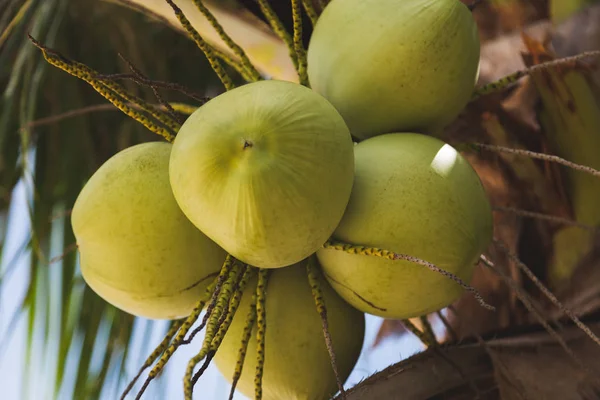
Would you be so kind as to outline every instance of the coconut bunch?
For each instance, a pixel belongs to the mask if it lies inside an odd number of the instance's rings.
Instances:
[[[399,320],[422,316],[447,306],[462,294],[482,253],[492,239],[492,210],[477,174],[455,148],[435,137],[457,116],[472,96],[478,72],[479,54],[478,31],[469,9],[457,0],[332,0],[318,19],[307,52],[307,85],[274,80],[261,80],[228,90],[199,107],[182,125],[172,143],[154,142],[134,146],[113,156],[95,173],[82,190],[73,209],[72,223],[80,255],[82,274],[88,285],[109,303],[133,315],[156,319],[188,319],[206,307],[206,293],[226,293],[208,307],[206,350],[195,361],[214,358],[219,369],[245,394],[270,399],[322,399],[332,397],[349,375],[362,349],[365,313]],[[247,352],[259,355],[245,358]]]

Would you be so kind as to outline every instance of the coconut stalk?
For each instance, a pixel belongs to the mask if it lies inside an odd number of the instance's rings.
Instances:
[[[297,82],[299,78],[293,63],[289,55],[289,50],[285,43],[261,20],[244,8],[239,7],[236,1],[204,1],[205,5],[232,39],[236,43],[245,51],[252,64],[256,66],[261,73],[272,78]],[[178,6],[188,19],[190,23],[208,43],[235,59],[239,60],[235,52],[231,50],[206,18],[195,6],[193,0],[178,0],[173,2]],[[132,8],[157,19],[184,33],[185,31],[168,3],[163,0],[105,0]]]

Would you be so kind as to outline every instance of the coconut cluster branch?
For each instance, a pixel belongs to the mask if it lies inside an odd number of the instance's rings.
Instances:
[[[495,307],[489,304],[484,300],[479,292],[473,287],[469,285],[457,276],[439,267],[432,263],[410,255],[397,253],[384,249],[350,244],[334,240],[329,240],[322,246],[325,248],[346,252],[351,254],[380,257],[395,261],[402,260],[417,264],[426,267],[432,271],[438,273],[455,282],[465,290],[471,293],[481,306],[491,311],[495,311]]]

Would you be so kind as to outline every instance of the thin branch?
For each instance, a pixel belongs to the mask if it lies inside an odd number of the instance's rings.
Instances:
[[[472,143],[471,145],[478,148],[495,152],[506,153],[518,155],[560,164],[576,170],[588,173],[596,177],[600,177],[600,171],[588,166],[580,165],[557,156],[548,154],[535,152],[527,150],[517,149],[489,144],[477,143]]]
[[[549,300],[572,320],[583,332],[599,346],[600,346],[600,338],[591,331],[589,327],[582,322],[572,311],[564,306],[556,297],[535,275],[527,265],[526,265],[501,242],[500,240],[494,239],[494,245],[503,251],[528,277]]]
[[[425,346],[429,348],[434,346],[434,343],[429,336],[422,331],[417,328],[409,319],[405,319],[401,320],[401,322],[406,328],[408,330],[416,336]]]
[[[405,254],[396,253],[388,250],[363,246],[358,246],[337,241],[329,240],[322,247],[345,252],[352,254],[372,256],[385,258],[393,261],[402,260],[414,263],[426,267],[432,271],[438,273],[455,282],[465,290],[471,293],[481,306],[491,311],[496,309],[487,303],[476,289],[466,283],[457,276],[429,262],[416,257]]]
[[[600,56],[600,51],[588,51],[574,56],[562,58],[538,64],[526,69],[518,71],[502,78],[497,81],[488,84],[476,89],[470,101],[472,101],[481,96],[490,94],[504,90],[522,78],[535,72],[554,67],[575,63],[586,58],[595,57]]]
[[[439,309],[436,313],[438,317],[442,322],[452,341],[456,341],[458,340],[458,336],[447,319]]]
[[[158,91],[157,87],[152,84],[149,85],[153,92],[155,97],[160,104],[164,107],[172,118],[180,124],[184,122],[176,113],[175,111],[169,103],[165,101]],[[136,78],[140,80],[146,80],[148,79],[138,68],[134,66],[132,62],[126,58],[122,53],[118,53],[119,57],[126,63],[128,67]]]
[[[28,123],[18,130],[21,131],[37,127],[55,124],[64,120],[96,112],[113,111],[121,111],[111,103],[109,104],[97,104],[67,111],[63,113],[41,118]],[[171,106],[179,112],[186,114],[191,114],[191,111],[197,108],[193,106],[175,103],[171,103]],[[142,110],[136,103],[124,103],[133,109]],[[162,107],[158,105],[153,105],[158,109],[162,109]]]
[[[140,77],[129,73],[119,73],[117,74],[105,74],[99,75],[99,78],[112,80],[127,79],[131,80],[141,85],[152,87],[162,88],[179,92],[197,101],[202,105],[211,99],[210,97],[204,96],[180,84],[156,80],[152,80],[144,77]]]
[[[512,289],[523,304],[545,329],[557,342],[575,363],[582,369],[587,370],[587,369],[583,363],[574,353],[569,347],[565,341],[549,324],[546,320],[536,308],[521,287],[520,287],[507,275],[499,268],[496,267],[492,261],[482,254],[480,261],[489,268],[501,277],[502,280]]]
[[[576,221],[566,218],[551,215],[524,210],[510,207],[495,206],[492,210],[501,212],[512,213],[519,216],[526,217],[554,222],[560,224],[578,227],[585,230],[594,231],[598,230],[600,228],[580,223]]]

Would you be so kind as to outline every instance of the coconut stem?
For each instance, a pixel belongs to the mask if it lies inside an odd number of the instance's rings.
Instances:
[[[229,398],[229,400],[233,400],[235,389],[242,373],[247,349],[251,336],[256,321],[257,313],[256,308],[257,300],[256,293],[253,293],[249,310],[247,314],[246,321],[239,351],[231,387]]]
[[[171,0],[166,0],[173,10],[176,16],[185,30],[204,54],[208,60],[211,66],[227,90],[233,89],[235,86],[232,80],[216,57],[211,46],[207,43],[199,33],[191,24],[179,7]]]
[[[302,40],[302,34],[303,28],[302,24],[301,7],[299,0],[291,0],[292,6],[293,28],[293,35],[294,49],[297,56],[298,65],[297,68],[300,85],[309,86],[307,71],[307,55]]]
[[[574,353],[566,342],[550,325],[545,318],[536,308],[533,304],[528,294],[523,290],[521,286],[515,283],[513,279],[500,269],[495,266],[493,262],[486,257],[482,255],[479,260],[490,269],[500,276],[503,281],[509,286],[527,309],[557,342],[566,353],[575,363],[578,366],[585,371],[586,369],[582,361]],[[456,312],[453,308],[449,308],[456,313]]]
[[[313,0],[302,0],[303,7],[311,21],[313,28],[316,24],[318,19],[318,14],[316,10],[312,1]]]
[[[257,348],[257,362],[254,381],[255,385],[255,400],[262,400],[262,381],[264,368],[265,358],[266,321],[266,294],[270,270],[264,269],[260,269],[258,276],[258,282],[256,292],[256,296],[257,330],[256,334]]]
[[[395,253],[388,250],[373,247],[359,246],[337,241],[329,240],[323,246],[323,248],[341,251],[351,254],[358,255],[380,257],[394,261],[403,260],[427,267],[432,271],[440,274],[454,281],[464,289],[473,295],[481,306],[493,312],[496,308],[486,303],[477,290],[463,281],[457,276],[429,262],[416,257],[404,254]]]
[[[206,327],[205,337],[200,351],[193,357],[189,360],[184,377],[184,398],[187,400],[192,400],[194,382],[194,369],[198,363],[206,357],[211,355],[211,344],[219,327],[219,324],[225,311],[225,307],[229,300],[233,291],[234,282],[236,281],[241,271],[239,263],[233,263],[233,258],[228,253],[225,263],[232,265],[231,270],[225,282],[222,287],[214,308],[210,314]]]
[[[431,325],[426,315],[424,315],[420,317],[420,321],[423,328],[424,333],[426,334],[433,346],[439,345],[439,343]]]
[[[317,268],[314,260],[314,256],[311,256],[306,264],[308,279],[316,306],[317,311],[321,319],[324,336],[332,367],[340,393],[342,399],[346,399],[346,393],[338,371],[335,353],[328,324],[326,305],[323,296],[318,276]]]
[[[198,372],[193,377],[191,383],[192,387],[193,387],[206,369],[211,360],[217,351],[225,336],[232,322],[239,305],[244,289],[254,272],[254,268],[244,264],[240,266],[243,273],[238,273],[237,280],[232,289],[233,292],[230,297],[227,312],[222,313],[216,326],[218,326],[218,330],[210,343],[205,362]]]
[[[250,74],[247,69],[242,63],[235,59],[229,54],[213,46],[211,46],[212,51],[217,58],[218,58],[234,69],[235,69],[242,78],[247,82],[251,82],[254,80]]]
[[[179,123],[173,120],[167,115],[162,113],[141,99],[129,93],[120,85],[114,81],[108,80],[100,79],[100,74],[86,65],[66,58],[57,52],[43,45],[39,42],[29,35],[29,38],[35,46],[41,50],[44,57],[48,63],[88,83],[100,94],[125,114],[137,121],[153,132],[161,136],[170,142],[175,138],[173,132],[177,132],[180,127]],[[139,112],[127,104],[127,102],[136,104],[141,109],[151,115],[159,122],[171,130],[171,132],[153,121],[145,115]]]
[[[221,38],[226,44],[239,58],[244,68],[251,78],[251,81],[257,81],[261,79],[261,75],[249,59],[245,52],[224,30],[221,24],[217,20],[207,7],[203,4],[202,0],[192,0],[198,10],[202,13]]]
[[[232,260],[228,257],[225,261],[220,274],[218,283],[213,292],[205,314],[201,324],[192,331],[188,338],[183,340],[180,344],[189,344],[200,331],[206,326],[211,315],[213,315],[213,311],[217,305],[218,301],[221,297],[222,286],[226,283],[226,279],[229,279],[231,270],[233,266]]]
[[[590,226],[592,225],[583,224],[571,219],[529,211],[515,208],[511,207],[505,207],[497,206],[493,208],[493,211],[497,211],[501,212],[512,213],[518,216],[537,219],[564,225],[572,226],[580,228],[584,230],[591,231],[596,231],[600,229],[600,227]]]
[[[490,94],[502,91],[510,86],[522,78],[531,74],[537,71],[546,69],[550,67],[562,66],[574,63],[583,59],[591,57],[596,57],[600,56],[600,51],[589,51],[574,56],[558,59],[543,63],[538,64],[526,69],[517,71],[498,80],[477,88],[473,94],[471,101],[475,100],[481,96]]]
[[[133,378],[125,389],[120,398],[120,400],[124,400],[127,395],[132,389],[135,384],[145,370],[151,366],[169,346],[169,344],[180,328],[185,320],[178,320],[174,321],[159,345],[156,347],[148,357],[134,378]]]
[[[211,343],[211,348],[216,351],[223,339],[228,329],[231,324],[239,306],[244,290],[249,280],[254,274],[256,272],[256,268],[245,265],[242,268],[243,273],[241,275],[233,290],[233,293],[229,302],[229,306],[224,319]]]
[[[449,336],[452,341],[456,341],[458,340],[458,336],[455,331],[452,327],[448,320],[440,310],[439,309],[436,313],[438,317],[442,322]]]
[[[290,57],[296,69],[298,69],[298,60],[293,40],[292,38],[277,15],[271,7],[268,0],[257,0],[263,14],[269,23],[273,30],[287,46],[289,51]]]
[[[425,333],[417,328],[409,319],[404,319],[400,321],[402,322],[402,323],[406,328],[408,330],[416,336],[426,347],[430,347],[434,345],[434,342],[432,342],[430,336]]]
[[[504,243],[494,237],[493,244],[503,252],[513,261],[549,300],[575,323],[587,336],[600,346],[600,338],[590,330],[590,328],[586,325],[569,309],[564,306],[556,297],[535,275],[528,266],[521,261],[517,256],[508,249]]]
[[[203,296],[198,302],[189,316],[182,323],[173,341],[162,354],[156,365],[153,367],[139,392],[136,397],[136,400],[140,399],[142,395],[150,383],[162,370],[181,343],[192,325],[195,323],[206,303],[216,289],[223,273],[223,268],[221,274],[207,287]]]
[[[588,166],[578,164],[557,156],[543,153],[539,153],[527,150],[517,149],[512,148],[480,143],[472,143],[468,145],[478,148],[495,152],[514,154],[555,163],[560,164],[579,171],[584,172],[600,178],[600,170],[598,170]]]
[[[153,82],[146,77],[138,68],[133,65],[133,63],[122,54],[118,53],[119,57],[125,62],[133,75],[134,81],[139,82],[145,84],[151,88],[156,99],[166,110],[168,114],[172,119],[178,123],[174,126],[176,128],[181,126],[184,121],[177,115],[171,105],[163,99],[158,90],[158,86]]]

